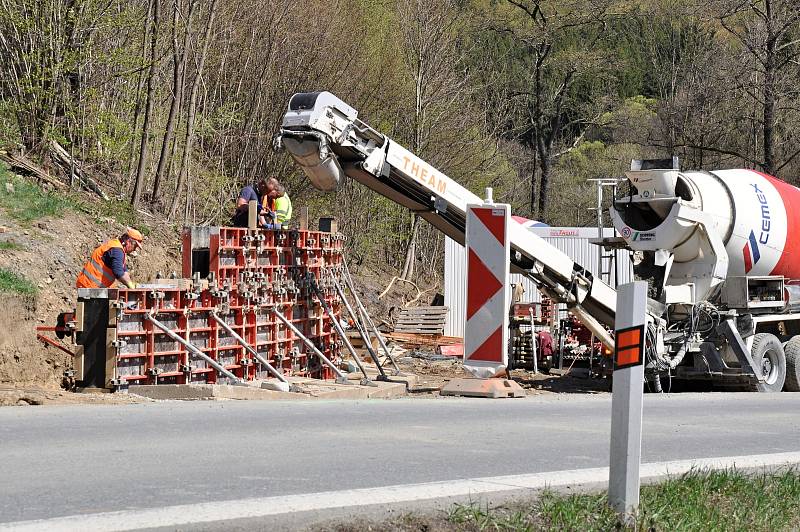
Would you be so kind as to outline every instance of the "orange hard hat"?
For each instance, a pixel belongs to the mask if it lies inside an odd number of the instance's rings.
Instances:
[[[137,247],[141,247],[143,240],[143,236],[140,231],[130,227],[128,227],[125,234],[132,240],[135,242]]]

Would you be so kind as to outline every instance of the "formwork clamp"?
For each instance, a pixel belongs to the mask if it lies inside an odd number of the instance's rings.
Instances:
[[[155,290],[151,290],[148,295],[153,299],[159,300],[160,299],[164,299],[165,297],[165,293],[160,291]]]
[[[111,342],[111,346],[118,349],[127,346],[127,341],[123,340],[114,340]]]
[[[161,369],[156,367],[151,367],[153,368],[148,368],[146,371],[147,374],[153,376],[158,376],[162,371]]]
[[[115,392],[120,392],[125,393],[128,391],[129,385],[128,381],[120,376],[115,378],[111,379],[110,383]]]

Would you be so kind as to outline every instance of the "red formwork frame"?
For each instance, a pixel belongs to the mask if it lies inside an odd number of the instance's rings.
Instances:
[[[221,227],[204,229],[208,234],[198,244],[197,229],[187,228],[182,235],[182,266],[184,278],[193,275],[192,252],[201,246],[208,251],[208,286],[196,286],[162,287],[119,290],[116,317],[117,383],[162,383],[217,382],[218,374],[209,364],[159,329],[146,315],[150,315],[241,379],[249,380],[268,377],[266,369],[212,317],[214,312],[265,359],[285,374],[330,379],[334,377],[332,370],[321,362],[272,312],[273,307],[283,314],[331,360],[340,360],[343,345],[318,300],[311,283],[316,283],[337,319],[341,312],[341,305],[328,276],[341,272],[343,239],[340,235],[318,231],[273,231]]]

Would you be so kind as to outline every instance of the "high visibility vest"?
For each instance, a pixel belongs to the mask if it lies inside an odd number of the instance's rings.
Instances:
[[[94,288],[111,287],[116,280],[113,270],[104,264],[103,260],[103,256],[109,249],[116,248],[124,249],[119,239],[113,239],[104,243],[95,249],[90,258],[84,265],[83,269],[77,278],[76,285],[77,288]],[[123,257],[125,255],[123,249]]]
[[[275,199],[273,209],[276,214],[276,222],[280,224],[288,222],[292,215],[292,203],[287,193],[282,196]]]

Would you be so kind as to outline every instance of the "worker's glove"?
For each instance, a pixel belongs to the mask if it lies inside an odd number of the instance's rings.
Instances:
[[[137,284],[133,281],[132,280],[128,286],[128,288],[133,289],[135,289],[137,285],[135,285]]]

